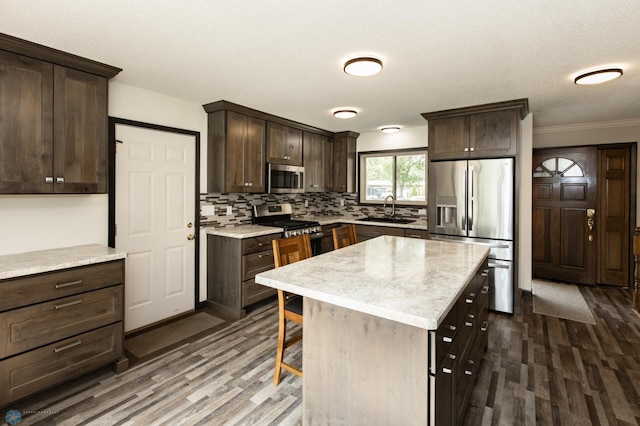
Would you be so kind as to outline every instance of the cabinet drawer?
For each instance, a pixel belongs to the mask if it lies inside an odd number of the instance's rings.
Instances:
[[[2,298],[0,298],[0,311],[6,310],[93,290],[123,283],[124,279],[124,260],[118,260],[109,262],[35,275],[19,278],[0,281],[2,288]]]
[[[245,307],[271,296],[276,294],[276,289],[261,285],[256,283],[254,278],[241,283],[243,287],[242,292],[242,306]]]
[[[110,363],[121,357],[123,353],[123,328],[122,323],[116,323],[84,334],[60,341],[44,347],[0,361],[0,399],[3,403],[14,401],[63,382]]]
[[[357,224],[356,227],[357,241],[363,241],[368,240],[382,235],[401,236],[405,235],[404,228],[388,227],[373,225],[361,225]]]
[[[260,252],[242,256],[242,271],[243,281],[254,278],[256,274],[274,268],[274,263],[273,252],[270,250]]]
[[[0,343],[0,358],[6,357],[102,326],[123,320],[123,306],[122,285],[76,295],[5,312],[0,315],[0,333],[5,337]]]
[[[450,351],[456,337],[459,328],[458,311],[457,307],[454,305],[441,324],[436,331],[436,369],[442,361],[444,356]]]
[[[271,241],[280,237],[280,233],[275,233],[277,234],[272,234],[250,238],[242,239],[242,254],[248,254],[266,250],[271,249],[272,245]]]

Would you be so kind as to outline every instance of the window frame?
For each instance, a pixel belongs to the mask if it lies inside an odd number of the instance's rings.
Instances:
[[[395,200],[395,206],[426,207],[428,202],[428,169],[429,163],[428,148],[406,148],[408,149],[366,151],[358,152],[358,202],[362,205],[383,205],[385,200],[366,200],[366,159],[372,157],[393,157],[393,174],[392,189],[394,200],[396,197],[396,162],[398,156],[412,155],[421,154],[425,155],[425,201],[417,201]]]

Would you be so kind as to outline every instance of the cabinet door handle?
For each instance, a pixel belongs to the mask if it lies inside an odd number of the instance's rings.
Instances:
[[[488,321],[484,321],[483,324],[482,328],[481,326],[481,331],[486,332],[488,328]]]
[[[450,337],[443,336],[442,341],[448,343],[452,343],[453,339]]]
[[[443,373],[448,374],[452,374],[452,370],[449,368],[443,367],[442,370]]]
[[[473,325],[473,323],[468,321],[465,321],[465,326],[470,327],[474,326]]]
[[[454,325],[449,325],[449,329],[452,331],[454,331],[458,328]]]
[[[80,299],[74,301],[58,305],[54,305],[54,309],[57,310],[62,309],[80,304],[82,303],[82,300]]]
[[[56,177],[56,183],[60,184],[63,183],[64,183],[64,177]]]
[[[481,292],[482,294],[486,294],[489,290],[489,286],[487,285],[488,286],[484,286]]]
[[[485,269],[481,274],[481,276],[485,277],[489,276],[489,269]]]
[[[78,281],[74,281],[58,284],[57,283],[54,287],[55,289],[59,289],[68,287],[73,286],[80,285],[82,284],[82,280],[76,280]]]
[[[473,302],[473,299],[466,298],[465,301],[465,303],[470,304],[474,303]]]
[[[82,344],[82,342],[81,340],[77,340],[77,341],[61,347],[55,348],[53,350],[54,353],[58,353],[64,351],[65,351],[74,347]]]
[[[469,148],[467,147],[465,147],[464,150],[464,152],[469,152]]]
[[[263,254],[258,255],[258,258],[268,257],[272,256],[272,254],[270,251],[269,253]]]
[[[475,147],[470,147],[469,151],[470,150],[472,152],[476,151],[475,150]]]
[[[468,313],[468,317],[471,319],[474,319],[475,318],[475,314],[470,313],[469,315]]]
[[[455,354],[450,353],[448,356],[450,359],[455,360],[457,358]]]
[[[471,376],[472,375],[472,371],[468,370],[464,370],[465,375]]]
[[[45,183],[53,183],[53,178],[52,176],[49,176],[45,177]]]

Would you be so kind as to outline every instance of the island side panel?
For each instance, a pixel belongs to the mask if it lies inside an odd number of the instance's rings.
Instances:
[[[405,424],[428,425],[428,331],[311,299],[305,297],[304,306],[303,370],[303,425],[333,424],[358,425],[391,424]]]

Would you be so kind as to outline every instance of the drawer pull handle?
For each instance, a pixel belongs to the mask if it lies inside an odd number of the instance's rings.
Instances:
[[[449,368],[442,368],[442,372],[446,374],[452,374],[452,370]]]
[[[57,289],[64,288],[77,285],[81,285],[82,284],[82,280],[76,280],[78,281],[73,281],[65,283],[57,284],[56,284],[54,288]]]
[[[475,314],[469,313],[468,316],[470,319],[474,319],[475,318]]]
[[[481,331],[486,332],[488,328],[488,321],[484,321],[483,324],[482,328],[481,326]]]
[[[456,359],[456,355],[454,354],[449,353],[451,354],[448,355],[450,359],[454,360]]]
[[[263,254],[258,255],[258,258],[269,257],[273,254],[270,251],[269,253]]]
[[[81,299],[78,299],[78,300],[62,304],[58,305],[54,305],[54,309],[57,310],[73,306],[83,303]]]
[[[471,304],[473,303],[473,299],[466,298],[465,301],[467,304]]]
[[[465,375],[471,376],[472,375],[472,371],[468,370],[466,370],[464,371]]]
[[[488,292],[489,290],[489,286],[484,286],[482,291],[480,292],[483,294],[489,293]]]
[[[458,328],[454,325],[449,325],[449,327],[451,331],[454,331]]]
[[[470,327],[474,326],[473,325],[473,323],[468,321],[465,321],[465,326]]]
[[[451,337],[443,337],[443,342],[449,343],[453,343],[451,342],[453,341]]]
[[[70,349],[74,347],[82,344],[82,340],[78,340],[74,342],[64,346],[58,348],[54,348],[53,351],[55,353],[63,352],[64,351]]]

